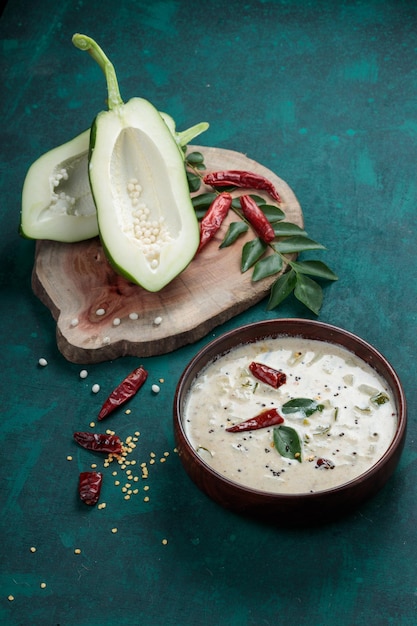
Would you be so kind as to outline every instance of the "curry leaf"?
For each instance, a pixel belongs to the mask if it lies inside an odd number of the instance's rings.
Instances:
[[[196,174],[192,172],[188,171],[186,173],[188,184],[188,185],[190,192],[194,192],[198,191],[201,185],[201,178]]]
[[[228,247],[230,245],[235,242],[238,237],[242,234],[248,231],[248,226],[245,222],[239,221],[241,222],[232,222],[229,226],[225,236],[222,243],[221,242],[220,248]]]
[[[283,264],[283,260],[281,256],[277,254],[273,254],[261,259],[255,264],[252,276],[252,281],[255,282],[264,278],[272,275],[282,270]]]
[[[260,207],[267,219],[273,224],[284,219],[285,219],[285,213],[279,208],[273,205],[261,204]]]
[[[294,292],[295,297],[314,313],[318,315],[322,305],[323,299],[323,290],[319,284],[307,276],[302,274],[297,274]]]
[[[285,254],[304,251],[308,250],[321,249],[326,249],[323,245],[318,243],[310,238],[299,235],[294,235],[296,236],[289,237],[273,245],[278,252]]]
[[[315,276],[323,279],[332,280],[338,280],[338,276],[324,263],[320,261],[316,260],[309,260],[305,261],[290,262],[291,267],[298,273],[307,274],[311,276]]]
[[[294,235],[306,237],[307,233],[297,225],[292,223],[286,222],[282,222],[278,224],[273,224],[273,228],[274,230],[275,236],[288,237]]]
[[[204,157],[202,153],[195,151],[188,154],[187,154],[186,158],[187,164],[195,166],[196,165],[204,165]]]
[[[256,238],[244,244],[242,251],[241,268],[242,273],[243,273],[253,266],[264,253],[267,247],[267,246],[260,238]]]
[[[275,448],[284,457],[297,460],[298,462],[302,462],[301,453],[301,444],[300,439],[296,431],[292,427],[281,425],[273,429],[273,436]]]
[[[213,192],[208,192],[199,195],[192,198],[192,204],[195,209],[208,209],[211,204],[217,196],[217,194]]]
[[[282,405],[281,409],[284,414],[301,413],[306,417],[310,416],[317,411],[322,412],[325,405],[319,404],[313,399],[305,398],[295,398]]]
[[[271,310],[278,306],[293,290],[296,284],[297,276],[294,270],[289,271],[278,278],[272,286],[269,300],[267,308],[269,310]]]

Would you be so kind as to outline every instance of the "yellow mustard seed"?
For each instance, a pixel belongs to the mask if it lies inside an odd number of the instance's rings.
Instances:
[[[120,481],[119,480],[115,480],[114,482],[115,486],[119,486],[120,485]]]
[[[129,500],[130,499],[130,495],[128,494],[127,493],[124,497],[125,500]]]
[[[150,485],[145,485],[143,488],[144,491],[148,491],[150,487],[148,486]]]
[[[152,458],[150,461],[150,464],[154,464],[155,463],[155,459]]]
[[[140,489],[137,488],[133,489],[132,493],[136,495],[137,493],[138,495],[139,490]]]
[[[163,458],[160,458],[160,462],[162,463],[166,462],[166,458],[165,457],[161,457]]]
[[[15,600],[13,599],[15,599],[13,595],[9,594],[7,599],[11,602]]]
[[[125,412],[126,415],[130,415],[131,411],[131,409],[127,409]]]
[[[153,452],[151,452],[150,455],[151,458],[153,458],[157,455]]]
[[[36,547],[32,546],[31,548],[30,546],[30,551],[33,553],[37,552],[36,551]]]
[[[90,422],[89,426],[92,428],[96,427],[95,426],[95,422],[93,421],[91,422]]]
[[[164,456],[167,457],[168,457],[170,453],[167,451],[165,453],[164,451]]]
[[[81,554],[81,549],[77,548],[75,549],[74,550],[74,554],[78,554],[77,555]]]
[[[116,528],[112,528],[111,531],[113,534],[117,533],[118,531],[119,530],[115,527]]]
[[[168,540],[164,538],[162,541],[163,546],[164,545],[167,545],[168,541]]]
[[[96,463],[92,463],[91,466],[92,470],[93,469],[97,468],[97,464]]]
[[[70,455],[69,455],[66,457],[68,461],[72,461],[73,459],[74,458]]]
[[[164,383],[164,378],[160,378],[159,381],[161,384]]]
[[[47,585],[46,584],[45,582],[41,582],[40,585],[41,588],[44,589],[45,589]]]
[[[139,478],[138,476],[134,476],[133,479],[134,482],[138,482]]]
[[[149,496],[145,496],[143,500],[145,502],[149,502],[150,499]]]
[[[112,474],[114,476],[118,475],[117,474],[117,471],[113,471]]]
[[[137,431],[133,434],[137,437],[141,436],[140,435],[140,432],[138,431]]]

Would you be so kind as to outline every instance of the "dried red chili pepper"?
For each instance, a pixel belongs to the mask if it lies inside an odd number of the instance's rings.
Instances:
[[[239,432],[259,429],[276,425],[284,423],[284,419],[278,412],[276,408],[272,408],[265,410],[256,416],[247,420],[246,420],[226,429],[227,432]]]
[[[248,195],[242,195],[240,198],[240,203],[244,217],[248,220],[261,239],[266,243],[270,243],[275,238],[275,234],[272,226],[263,212],[252,198]]]
[[[214,187],[234,186],[242,188],[262,190],[266,191],[275,200],[280,203],[282,202],[280,195],[272,183],[266,178],[260,175],[246,171],[234,170],[227,170],[225,171],[219,171],[206,174],[203,179],[204,183]]]
[[[199,252],[214,236],[219,229],[225,218],[231,206],[233,198],[230,193],[224,192],[215,198],[201,221],[200,230],[200,243],[197,252]]]
[[[122,443],[119,437],[115,435],[104,434],[100,433],[82,432],[75,432],[73,436],[77,443],[84,448],[89,450],[113,454],[117,455],[123,453],[123,448]]]
[[[81,500],[88,505],[94,505],[98,502],[100,495],[103,477],[102,473],[98,472],[81,472],[79,476],[78,492]]]
[[[286,383],[286,374],[267,365],[256,362],[252,362],[249,366],[249,369],[254,376],[259,380],[275,388],[278,388],[282,385]]]
[[[98,415],[98,420],[101,421],[117,408],[126,402],[137,393],[147,379],[148,374],[144,368],[140,366],[133,371],[113,390],[104,403]]]

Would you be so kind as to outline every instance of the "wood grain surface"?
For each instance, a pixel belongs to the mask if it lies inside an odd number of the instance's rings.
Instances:
[[[151,293],[119,276],[107,262],[98,237],[83,242],[67,244],[43,240],[37,242],[32,281],[33,291],[50,310],[56,322],[57,345],[64,357],[71,362],[88,364],[110,360],[126,355],[144,357],[164,354],[200,339],[214,328],[255,304],[265,296],[277,275],[252,283],[250,271],[241,274],[240,261],[243,244],[254,236],[250,230],[230,247],[218,249],[229,223],[239,218],[231,212],[214,240],[207,245],[181,274],[159,292]],[[287,220],[303,227],[303,215],[297,199],[288,184],[268,169],[238,152],[192,145],[191,150],[198,150],[204,154],[207,172],[224,169],[248,170],[266,176],[274,183],[283,200],[282,206]],[[257,195],[263,196],[269,204],[275,204],[268,195],[256,191]],[[202,187],[198,193],[209,190]],[[241,195],[242,189],[233,195]]]

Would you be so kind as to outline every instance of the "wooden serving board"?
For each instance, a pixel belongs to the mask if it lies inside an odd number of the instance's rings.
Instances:
[[[86,364],[105,361],[128,355],[142,357],[161,355],[198,340],[207,334],[214,328],[258,302],[266,295],[277,276],[269,277],[255,283],[251,281],[251,270],[243,274],[239,271],[243,244],[255,236],[250,230],[230,247],[218,249],[229,223],[238,219],[232,211],[217,235],[196,257],[185,270],[160,292],[151,293],[119,276],[107,262],[98,238],[70,244],[41,240],[37,241],[32,280],[33,291],[50,310],[57,324],[56,333],[58,348],[67,360],[75,363]],[[296,197],[288,185],[271,171],[240,153],[222,149],[193,146],[189,149],[199,151],[204,155],[207,172],[228,169],[248,170],[262,175],[271,180],[278,190],[283,200],[281,207],[286,215],[286,220],[303,227],[303,215]],[[266,193],[250,191],[265,198],[269,204],[275,204]],[[117,317],[121,321],[117,326],[113,322]],[[198,193],[211,190],[202,187]],[[105,311],[103,315],[96,314],[100,309]],[[244,193],[241,189],[235,196]]]

